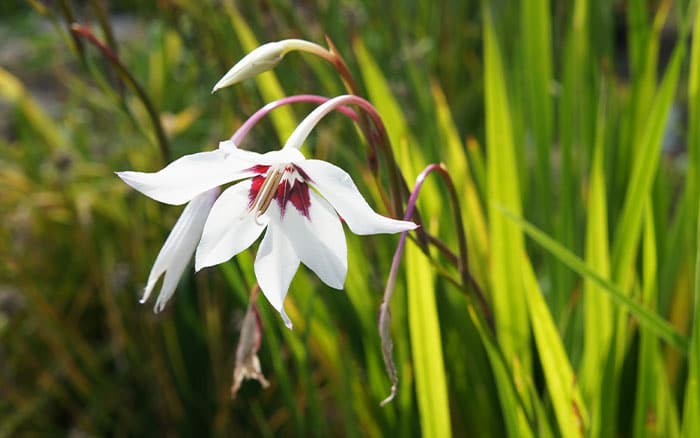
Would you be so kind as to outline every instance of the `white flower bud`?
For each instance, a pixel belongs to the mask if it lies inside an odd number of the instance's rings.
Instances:
[[[234,84],[272,69],[280,62],[286,53],[296,50],[312,53],[325,59],[330,59],[331,55],[328,50],[314,43],[308,41],[297,39],[287,39],[276,42],[272,42],[264,44],[258,47],[244,57],[238,62],[217,82],[212,91],[213,93],[220,89]]]
[[[273,69],[281,60],[286,52],[284,42],[270,42],[260,46],[245,56],[238,62],[217,82],[212,91],[212,93],[220,89],[234,84],[257,75],[263,72]]]

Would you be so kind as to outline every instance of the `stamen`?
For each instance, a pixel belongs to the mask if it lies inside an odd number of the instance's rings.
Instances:
[[[268,174],[258,192],[250,207],[250,211],[255,213],[256,219],[266,212],[275,196],[279,184],[284,174],[284,168],[275,168],[268,171]]]

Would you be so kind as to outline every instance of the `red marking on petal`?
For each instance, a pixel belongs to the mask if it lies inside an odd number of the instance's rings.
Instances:
[[[289,183],[285,178],[278,186],[277,191],[275,195],[282,217],[284,216],[285,212],[289,194]]]
[[[299,181],[295,181],[291,186],[289,181],[285,179],[279,185],[275,196],[283,218],[287,205],[290,201],[294,207],[305,217],[310,218],[309,207],[310,209],[310,197],[308,185],[306,183]]]
[[[252,208],[259,191],[265,181],[265,177],[259,175],[254,177],[251,182],[251,187],[249,191],[249,203],[248,208]]]
[[[310,207],[310,197],[308,185],[306,183],[296,182],[292,188],[289,198],[292,203],[299,212],[306,218],[310,219],[309,209]]]
[[[270,167],[269,165],[255,165],[250,168],[247,170],[257,173],[261,175],[267,172]]]
[[[305,171],[299,166],[295,164],[294,163],[294,168],[304,180],[304,181],[308,181],[313,182],[313,181]]]

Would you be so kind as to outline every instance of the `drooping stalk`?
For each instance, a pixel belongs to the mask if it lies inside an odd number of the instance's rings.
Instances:
[[[445,166],[441,164],[429,164],[418,176],[409,198],[403,220],[408,220],[413,216],[418,198],[424,182],[429,174],[436,172],[442,177],[447,186],[455,220],[459,251],[457,265],[461,280],[460,289],[466,293],[471,287],[481,307],[481,312],[469,312],[481,320],[473,322],[480,327],[492,327],[492,316],[491,311],[480,287],[469,271],[468,264],[468,252],[466,242],[466,236],[461,218],[461,211],[458,196],[451,178]],[[398,270],[405,247],[408,231],[403,231],[400,236],[397,248],[394,254],[390,271],[380,309],[378,324],[382,347],[382,351],[386,369],[392,383],[391,391],[388,397],[380,403],[382,406],[390,402],[395,397],[398,386],[398,376],[393,358],[393,343],[390,336],[391,315],[389,306],[395,286]],[[493,336],[493,332],[488,331],[489,336]]]

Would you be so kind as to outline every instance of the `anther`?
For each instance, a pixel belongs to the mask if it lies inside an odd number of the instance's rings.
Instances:
[[[267,175],[251,206],[250,211],[255,213],[256,221],[260,216],[266,212],[275,196],[278,186],[284,174],[284,169],[278,168],[268,170],[268,175]]]

